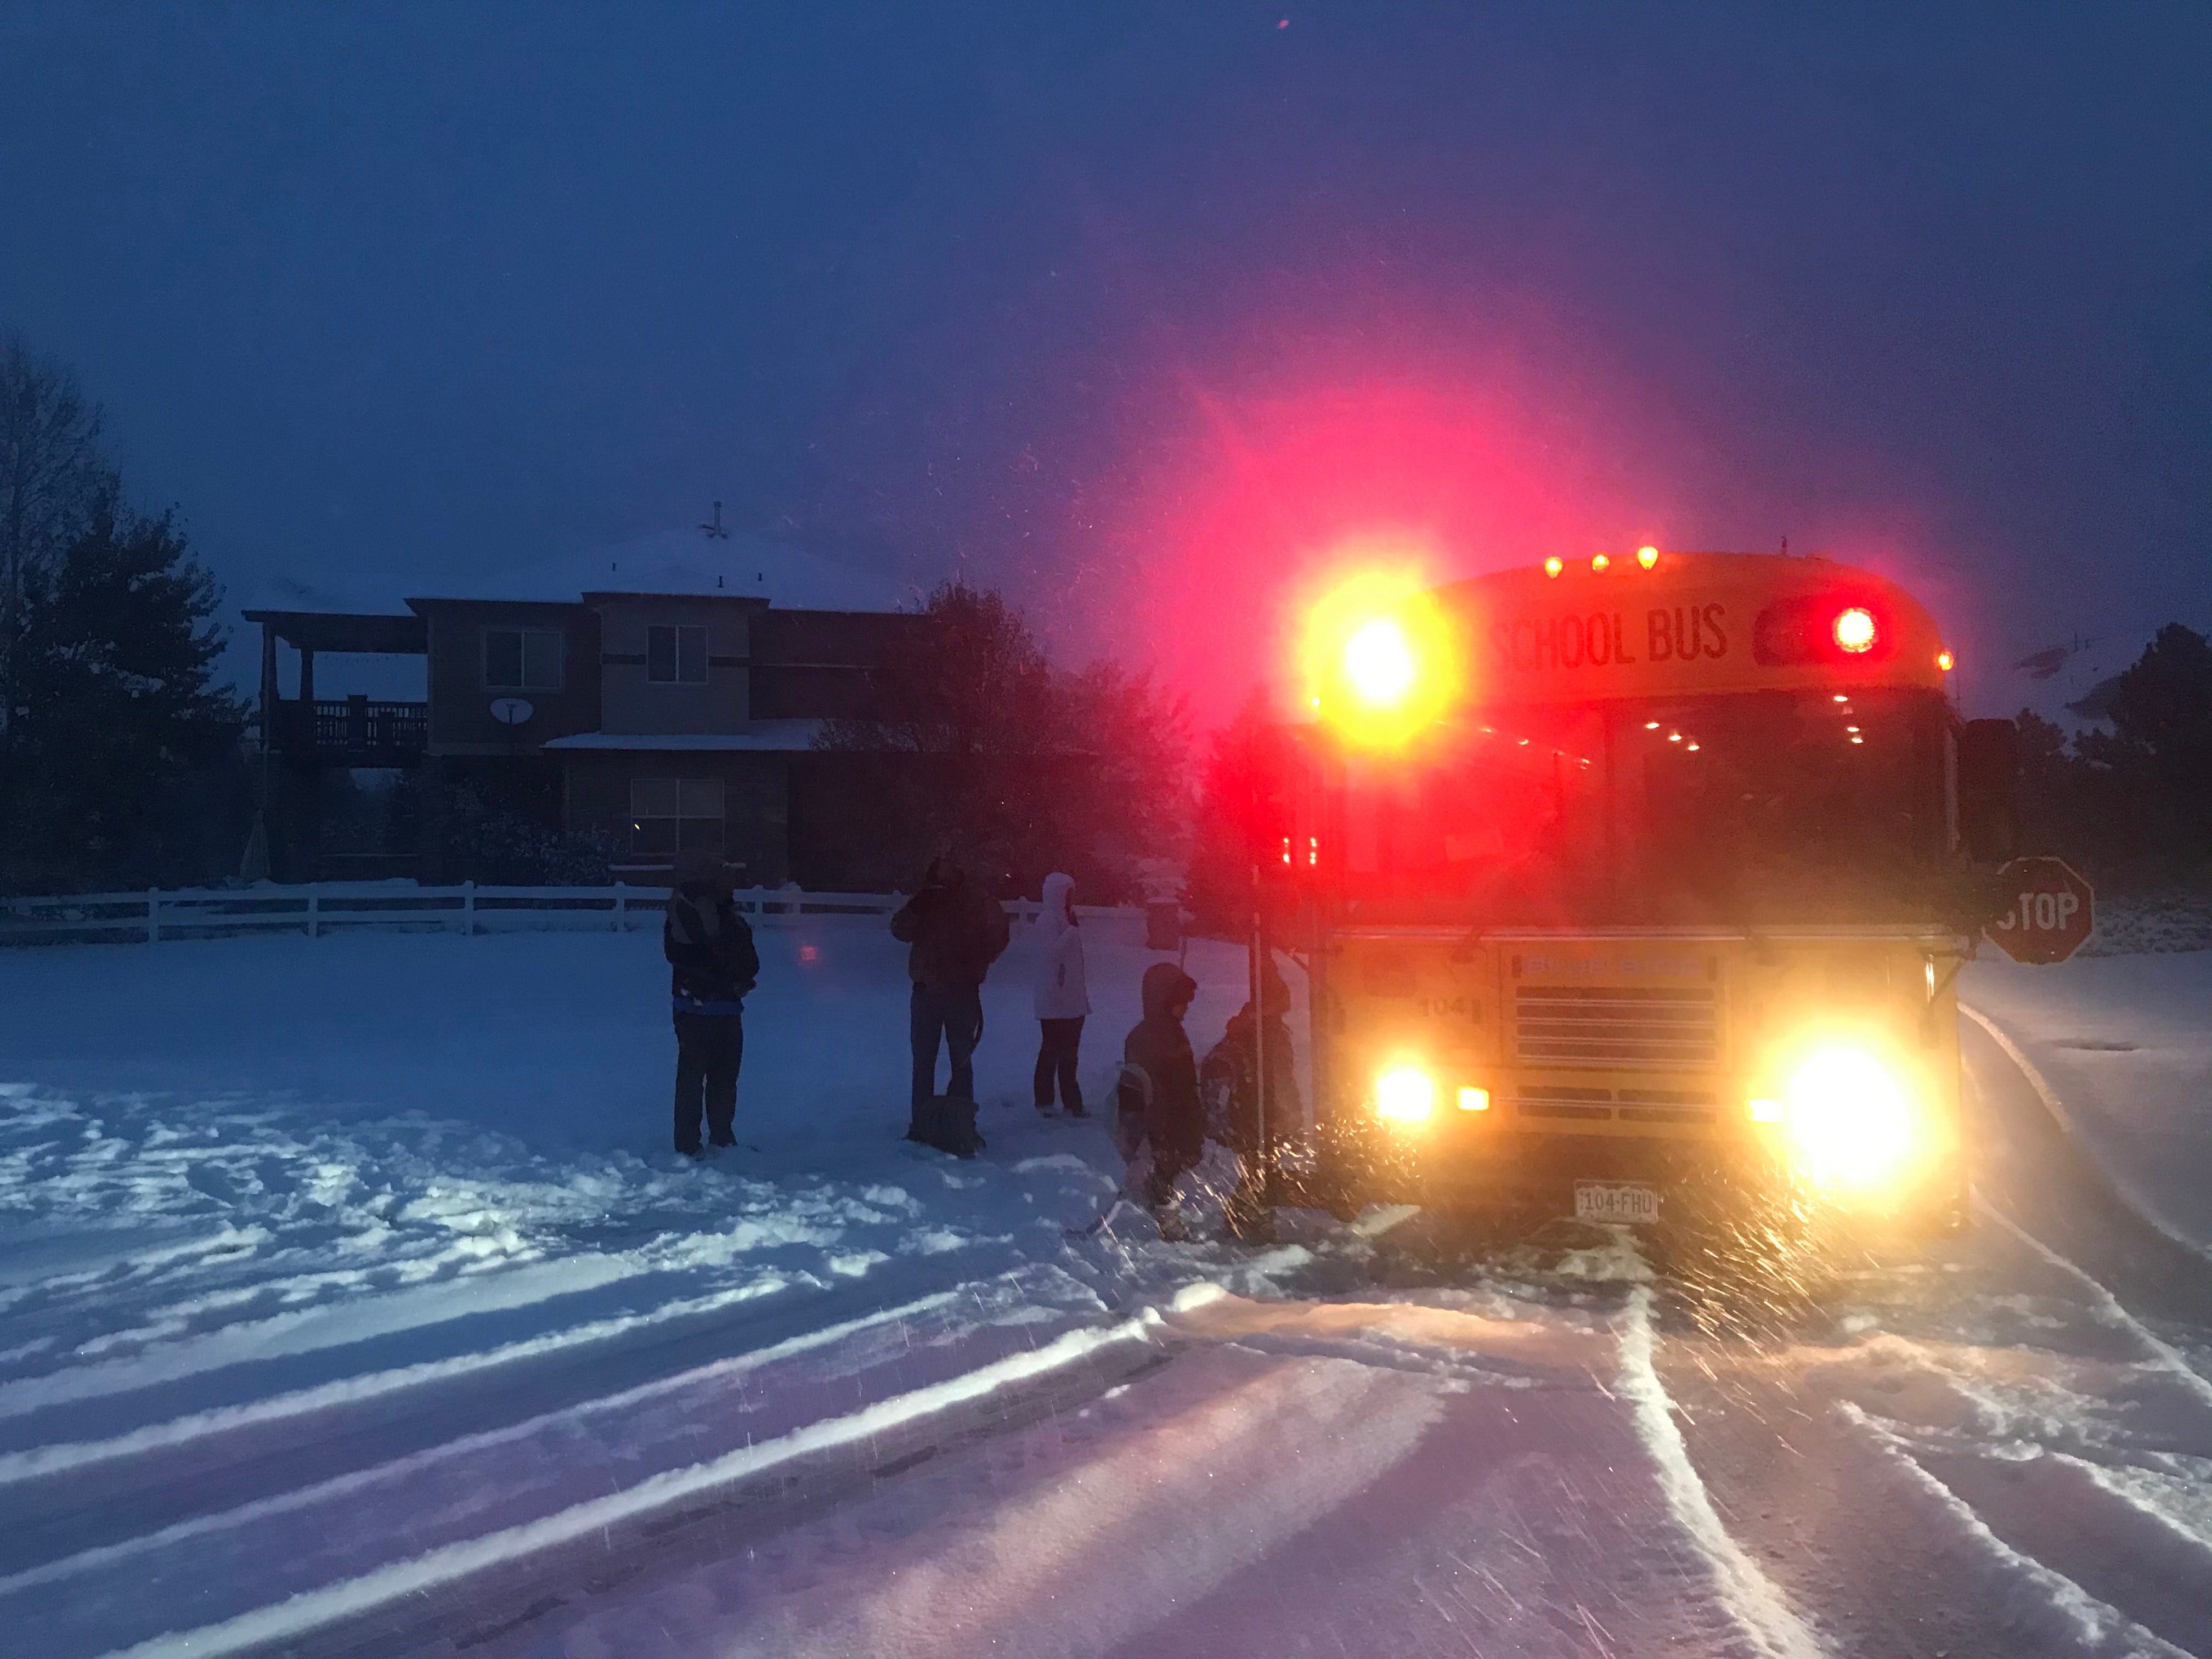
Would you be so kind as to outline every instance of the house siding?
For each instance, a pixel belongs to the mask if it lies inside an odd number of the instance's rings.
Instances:
[[[873,669],[902,649],[909,649],[927,620],[906,613],[766,611],[753,619],[751,653],[752,716],[757,719],[812,718],[863,718],[869,714],[874,690]]]
[[[549,738],[600,729],[599,627],[597,615],[581,604],[412,599],[409,605],[425,617],[428,627],[428,753],[435,756],[535,754]],[[500,628],[552,630],[562,637],[562,685],[556,690],[511,690],[486,686],[484,674],[484,633]],[[490,713],[493,700],[520,696],[532,706],[531,720],[517,727],[502,725]]]
[[[601,731],[619,734],[695,734],[743,731],[754,714],[749,682],[751,619],[765,610],[765,600],[679,596],[587,595],[600,620]],[[707,678],[704,684],[654,683],[647,677],[648,629],[654,626],[703,627],[707,629]]]
[[[632,858],[650,864],[653,858],[633,853],[630,783],[635,778],[715,780],[722,784],[725,859],[743,866],[743,879],[749,884],[778,885],[791,878],[787,757],[775,753],[665,751],[576,751],[563,755],[568,820],[570,828],[599,835],[615,849],[617,864]]]

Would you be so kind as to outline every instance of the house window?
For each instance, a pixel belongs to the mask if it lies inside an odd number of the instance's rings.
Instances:
[[[486,629],[483,636],[483,680],[487,689],[550,691],[561,690],[562,680],[562,635],[556,629]]]
[[[630,781],[630,805],[633,827],[632,852],[672,856],[678,852],[699,850],[720,854],[724,848],[724,808],[722,781],[715,779],[635,778]]]
[[[708,678],[708,629],[703,626],[656,625],[648,627],[647,660],[648,681],[665,684],[704,684]]]

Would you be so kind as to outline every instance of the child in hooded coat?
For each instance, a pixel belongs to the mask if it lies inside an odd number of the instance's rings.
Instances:
[[[1170,963],[1155,963],[1146,969],[1141,981],[1143,1018],[1125,1038],[1123,1066],[1117,1094],[1115,1141],[1130,1166],[1130,1185],[1158,1218],[1164,1237],[1184,1237],[1174,1205],[1176,1182],[1182,1174],[1197,1164],[1203,1152],[1205,1133],[1194,1054],[1182,1022],[1199,989],[1194,979]]]
[[[1035,1104],[1040,1112],[1050,1112],[1054,1103],[1054,1085],[1070,1117],[1087,1115],[1078,1078],[1079,1044],[1089,1008],[1083,942],[1073,908],[1073,878],[1055,872],[1045,879],[1037,926],[1039,943],[1034,967],[1033,1007],[1042,1031],[1033,1082]]]

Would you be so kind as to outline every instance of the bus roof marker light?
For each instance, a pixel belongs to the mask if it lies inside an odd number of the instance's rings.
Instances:
[[[1556,578],[1561,574],[1564,568],[1564,561],[1557,555],[1549,556],[1545,560],[1543,567],[1547,576]]]
[[[1601,551],[1592,556],[1591,568],[1594,572],[1601,573],[1608,568],[1611,562],[1608,556]]]
[[[1682,734],[1678,732],[1669,732],[1668,741],[1676,743],[1683,741]]]
[[[1832,623],[1832,634],[1838,648],[1850,653],[1862,654],[1871,650],[1878,641],[1879,631],[1874,615],[1863,606],[1851,606],[1839,612]]]
[[[1648,731],[1657,730],[1661,723],[1656,720],[1649,720],[1644,723],[1644,728]]]
[[[1953,671],[1955,665],[1955,659],[1953,653],[1947,648],[1938,651],[1936,660],[1939,672],[1948,673]]]
[[[1646,571],[1655,568],[1659,557],[1658,550],[1654,546],[1639,547],[1637,556],[1638,563]]]
[[[1686,746],[1687,750],[1694,752],[1699,750],[1700,744],[1695,741],[1687,742]]]

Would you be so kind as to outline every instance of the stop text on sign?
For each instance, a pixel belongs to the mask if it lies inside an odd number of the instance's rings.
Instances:
[[[1724,659],[1731,647],[1724,605],[1712,604],[1649,608],[1638,623],[1619,610],[1494,623],[1491,630],[1491,647],[1499,659],[1522,672]]]
[[[1996,926],[2001,930],[2026,929],[2054,932],[2069,927],[2081,907],[2080,896],[2071,891],[2056,892],[2043,891],[2019,893],[2013,908]]]
[[[2094,925],[2094,892],[2087,882],[2062,860],[2050,856],[2014,860],[2000,872],[2009,891],[2008,908],[1986,928],[1990,939],[2017,961],[2036,964],[2052,964],[2069,958],[2089,937]]]

